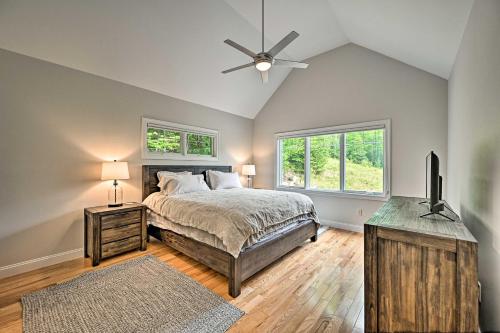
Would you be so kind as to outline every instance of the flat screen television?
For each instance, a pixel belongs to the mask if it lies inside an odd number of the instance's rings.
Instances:
[[[435,214],[442,216],[450,220],[453,220],[449,217],[440,213],[445,210],[445,205],[442,199],[442,189],[443,183],[442,178],[439,173],[439,159],[437,155],[432,151],[426,156],[426,201],[421,203],[428,203],[430,212],[421,216],[424,217]]]

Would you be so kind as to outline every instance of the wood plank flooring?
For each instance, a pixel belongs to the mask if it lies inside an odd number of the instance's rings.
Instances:
[[[147,252],[133,252],[103,261],[99,266],[93,268],[89,259],[77,259],[0,280],[0,332],[22,332],[22,313],[20,298],[23,294],[74,278],[84,272],[105,267],[129,259],[147,254],[152,254],[201,283],[247,313],[228,332],[363,332],[363,238],[362,234],[336,229],[328,229],[319,236],[318,241],[314,243],[308,242],[243,283],[242,294],[234,300],[227,293],[227,279],[221,275],[155,240],[150,241]]]

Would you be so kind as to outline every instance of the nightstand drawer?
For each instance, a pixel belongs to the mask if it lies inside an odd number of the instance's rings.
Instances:
[[[125,239],[105,244],[102,245],[102,258],[108,257],[128,251],[133,250],[139,248],[141,243],[140,236],[136,236]]]
[[[102,230],[107,229],[119,227],[125,225],[136,223],[141,223],[141,217],[142,210],[135,210],[133,211],[125,212],[102,216],[101,219]]]
[[[103,244],[122,239],[134,236],[140,235],[141,231],[141,222],[125,225],[118,227],[103,230],[101,236],[101,241]]]

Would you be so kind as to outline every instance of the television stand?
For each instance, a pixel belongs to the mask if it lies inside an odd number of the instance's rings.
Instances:
[[[440,212],[430,212],[422,215],[420,215],[420,218],[424,218],[428,216],[434,215],[438,215],[443,217],[453,222],[454,222],[456,221],[451,218],[445,215]]]
[[[420,214],[420,218],[424,218],[428,216],[434,215],[438,215],[443,217],[451,221],[455,222],[455,220],[441,213],[442,212],[446,209],[453,213],[453,211],[446,205],[444,201],[442,201],[431,207],[430,208],[431,211],[425,214],[421,215]],[[422,201],[418,203],[421,204],[425,204],[423,203],[429,204],[429,202],[423,201]]]

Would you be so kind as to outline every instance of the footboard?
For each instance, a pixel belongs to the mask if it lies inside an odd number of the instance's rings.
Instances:
[[[247,279],[300,245],[305,241],[309,239],[314,242],[317,238],[317,234],[319,225],[312,220],[305,220],[292,229],[287,230],[281,233],[276,234],[272,237],[262,242],[257,243],[243,250],[240,254],[238,258],[231,257],[229,277],[229,294],[234,297],[239,296],[241,289],[241,282]]]

